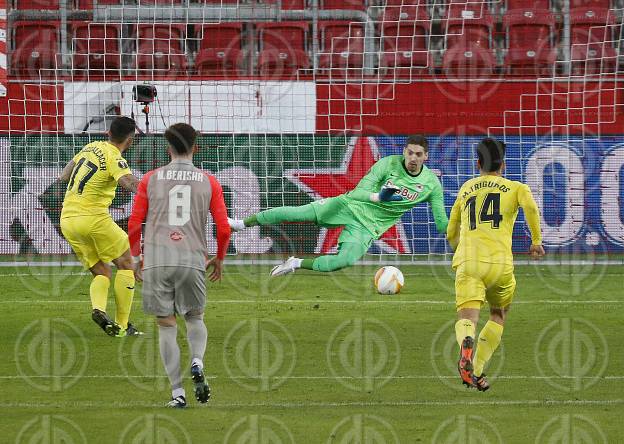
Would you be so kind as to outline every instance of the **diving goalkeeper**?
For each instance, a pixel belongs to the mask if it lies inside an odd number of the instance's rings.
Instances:
[[[366,253],[374,240],[378,239],[401,218],[403,214],[422,202],[430,202],[438,233],[446,233],[448,219],[445,211],[442,186],[436,175],[423,164],[428,158],[428,141],[424,136],[414,135],[408,138],[402,155],[391,155],[381,159],[373,165],[354,190],[338,196],[317,201],[298,207],[279,207],[260,212],[242,220],[228,219],[233,231],[240,231],[248,227],[289,222],[312,222],[319,226],[330,228],[345,226],[338,240],[338,254],[321,256],[311,259],[289,258],[283,263],[273,268],[271,272],[272,277],[290,273],[300,268],[323,272],[335,271],[352,265]]]

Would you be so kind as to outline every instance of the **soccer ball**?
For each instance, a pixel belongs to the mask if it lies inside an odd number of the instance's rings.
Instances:
[[[398,268],[391,266],[384,266],[375,273],[374,282],[375,287],[380,294],[385,294],[387,295],[399,293],[404,284],[404,278],[402,273]]]

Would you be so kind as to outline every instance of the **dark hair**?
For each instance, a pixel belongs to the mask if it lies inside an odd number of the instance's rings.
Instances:
[[[127,138],[135,133],[136,125],[135,121],[128,117],[122,116],[114,118],[110,126],[109,133],[110,131],[110,140],[115,143],[120,143],[124,142]]]
[[[418,145],[423,147],[425,152],[428,152],[428,142],[424,135],[411,135],[407,137],[406,145],[404,146],[411,145]]]
[[[195,145],[197,133],[191,125],[184,123],[177,123],[172,125],[165,131],[164,136],[175,153],[182,155],[191,153]]]
[[[500,169],[504,160],[506,147],[505,143],[492,138],[484,138],[477,147],[477,153],[480,166],[481,169],[486,172],[494,172]]]

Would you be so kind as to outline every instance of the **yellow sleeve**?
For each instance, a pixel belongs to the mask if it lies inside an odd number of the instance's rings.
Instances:
[[[532,195],[530,188],[526,184],[521,184],[518,193],[518,202],[524,212],[526,221],[530,231],[533,245],[541,245],[542,241],[540,223],[540,216],[539,209]]]
[[[113,154],[109,155],[109,172],[116,182],[120,177],[132,173],[127,162],[121,155],[120,153],[116,155]]]
[[[453,251],[455,251],[459,242],[459,238],[461,218],[461,206],[459,194],[451,210],[450,216],[447,229],[447,239]]]

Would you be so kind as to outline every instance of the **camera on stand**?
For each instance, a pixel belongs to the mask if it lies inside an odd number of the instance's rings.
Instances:
[[[145,116],[146,134],[149,133],[149,129],[150,125],[149,118],[150,109],[149,104],[155,101],[157,94],[157,90],[154,85],[146,84],[139,84],[134,86],[132,90],[134,102],[143,104],[143,107],[141,111]],[[134,112],[132,112],[132,117],[134,120]]]
[[[155,86],[147,84],[143,84],[141,85],[135,85],[132,90],[133,94],[133,100],[138,103],[146,104],[154,102],[154,101],[157,96],[157,91]]]

